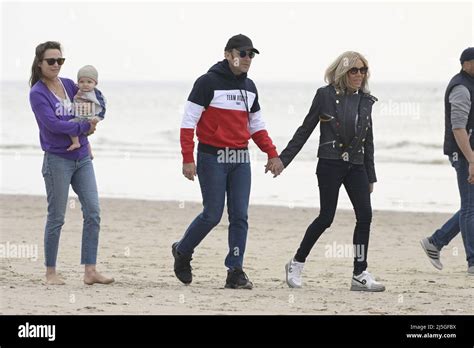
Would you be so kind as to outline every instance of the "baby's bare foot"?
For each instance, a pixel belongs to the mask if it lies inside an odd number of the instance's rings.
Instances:
[[[93,271],[91,272],[86,272],[84,276],[84,283],[88,285],[93,285],[94,283],[103,284],[109,284],[114,282],[114,278],[109,278],[102,275],[98,272],[97,271]]]
[[[53,274],[46,274],[46,284],[49,285],[63,285],[66,283],[55,273]]]

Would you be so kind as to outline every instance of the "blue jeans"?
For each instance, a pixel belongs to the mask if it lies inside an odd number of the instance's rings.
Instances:
[[[191,255],[199,244],[206,236],[220,221],[224,210],[225,200],[227,193],[227,209],[229,217],[228,243],[229,251],[225,261],[225,266],[230,269],[242,268],[248,229],[248,210],[251,182],[251,172],[250,163],[219,163],[217,156],[199,151],[197,157],[197,171],[203,199],[203,211],[194,220],[188,228],[177,246],[177,252],[187,255]]]
[[[92,161],[89,156],[79,160],[69,160],[45,151],[42,170],[46,188],[48,207],[48,212],[44,238],[45,264],[48,267],[55,267],[56,263],[61,229],[64,223],[70,185],[78,196],[83,214],[83,225],[81,259],[81,264],[95,265],[97,256],[98,240],[100,225],[100,211],[97,187],[95,177]]]
[[[457,178],[461,201],[461,209],[430,237],[430,241],[440,250],[445,246],[460,232],[462,236],[469,267],[474,265],[474,184],[469,184],[467,180],[469,173],[469,164],[465,158],[459,158],[455,162],[451,156],[450,161],[457,173]]]

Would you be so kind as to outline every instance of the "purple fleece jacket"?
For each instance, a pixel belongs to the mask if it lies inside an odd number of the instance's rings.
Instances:
[[[90,128],[90,122],[67,122],[74,117],[72,113],[69,113],[61,107],[59,101],[41,80],[31,87],[29,98],[31,107],[35,115],[39,129],[40,141],[43,151],[57,155],[70,160],[78,160],[82,159],[88,155],[88,139],[84,134],[88,132]],[[73,80],[64,78],[60,78],[71,101],[78,90]],[[66,150],[72,144],[70,136],[79,136],[81,147],[71,151]]]

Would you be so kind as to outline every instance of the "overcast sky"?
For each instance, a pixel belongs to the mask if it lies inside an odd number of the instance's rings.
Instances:
[[[91,64],[98,68],[101,80],[194,80],[222,57],[225,44],[230,36],[240,33],[248,35],[261,53],[254,59],[250,76],[257,81],[285,80],[290,81],[321,81],[326,67],[344,50],[357,50],[368,58],[374,81],[446,81],[460,69],[459,56],[463,49],[474,44],[473,1],[458,2],[381,3],[377,2],[314,2],[310,3],[274,2],[172,2],[86,2],[36,2],[32,3],[3,2],[1,9],[1,79],[6,80],[28,80],[36,45],[47,40],[56,40],[62,43],[67,60],[60,75],[74,79],[77,71],[82,65]]]

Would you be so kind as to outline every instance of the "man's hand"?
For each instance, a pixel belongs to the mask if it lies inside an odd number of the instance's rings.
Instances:
[[[374,183],[369,183],[369,193],[372,193],[374,189]]]
[[[267,164],[265,166],[265,172],[266,174],[269,170],[274,176],[274,178],[281,174],[282,172],[285,168],[282,162],[279,157],[275,157],[268,160]]]
[[[192,163],[183,163],[183,167],[182,172],[184,176],[188,179],[192,181],[194,181],[194,177],[196,176],[196,166],[194,162],[190,162]]]

